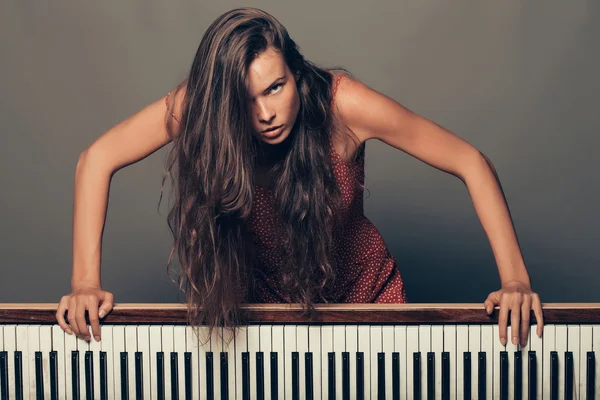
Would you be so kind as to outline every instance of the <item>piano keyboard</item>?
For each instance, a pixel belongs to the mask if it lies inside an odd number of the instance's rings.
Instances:
[[[544,304],[545,328],[543,338],[536,337],[534,324],[526,347],[509,344],[502,346],[498,338],[497,311],[490,318],[479,304],[446,305],[412,304],[395,305],[371,304],[319,305],[313,322],[305,319],[296,305],[246,305],[248,319],[234,339],[227,330],[215,330],[209,339],[207,327],[199,326],[201,343],[191,327],[185,325],[185,307],[181,305],[119,305],[102,321],[100,342],[82,340],[63,332],[54,319],[55,305],[0,305],[0,399],[444,399],[600,399],[600,382],[597,359],[600,355],[600,304]]]

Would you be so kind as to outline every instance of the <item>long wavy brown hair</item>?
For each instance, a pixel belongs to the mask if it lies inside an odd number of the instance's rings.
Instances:
[[[287,229],[283,241],[286,250],[281,273],[282,287],[289,296],[288,301],[302,304],[305,313],[312,314],[314,302],[330,302],[335,298],[332,289],[335,278],[335,259],[332,255],[334,235],[341,232],[338,216],[341,203],[341,195],[329,157],[329,146],[337,121],[331,107],[333,91],[331,70],[352,76],[345,68],[322,69],[305,59],[283,25],[266,12],[255,8],[238,8],[222,14],[211,24],[201,40],[187,78],[175,90],[186,89],[182,102],[181,121],[176,128],[168,116],[168,128],[174,144],[168,155],[163,185],[168,171],[173,182],[175,203],[168,215],[168,223],[175,242],[167,264],[168,271],[176,251],[181,265],[175,281],[185,293],[188,307],[188,323],[193,326],[204,324],[210,327],[209,336],[215,326],[236,328],[244,319],[239,305],[253,301],[253,284],[256,259],[254,246],[247,224],[253,205],[258,140],[252,133],[253,129],[249,106],[249,85],[247,77],[249,66],[256,56],[270,47],[280,52],[297,81],[300,109],[289,138],[289,148],[273,167],[273,193],[278,214]]]

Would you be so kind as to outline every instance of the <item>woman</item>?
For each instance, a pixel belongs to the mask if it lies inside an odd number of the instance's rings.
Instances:
[[[272,16],[255,8],[239,8],[221,15],[205,32],[186,80],[166,96],[106,132],[80,156],[76,177],[74,217],[74,254],[72,292],[61,299],[56,316],[61,328],[90,339],[84,316],[87,309],[95,338],[100,339],[99,320],[113,308],[114,297],[100,287],[100,244],[110,176],[124,166],[140,160],[172,141],[167,171],[177,164],[175,182],[176,202],[167,219],[175,240],[168,267],[176,250],[181,266],[177,282],[187,295],[190,324],[235,326],[241,302],[301,302],[311,312],[314,302],[407,302],[400,271],[378,231],[363,214],[364,150],[367,139],[380,140],[458,178],[466,184],[497,260],[502,287],[489,295],[484,304],[489,313],[500,304],[500,338],[505,343],[509,310],[516,341],[526,342],[532,308],[537,316],[539,336],[543,327],[541,300],[531,289],[529,277],[519,249],[507,207],[490,161],[469,143],[352,78],[345,69],[324,70],[305,60],[283,26]],[[68,309],[68,325],[63,318]]]

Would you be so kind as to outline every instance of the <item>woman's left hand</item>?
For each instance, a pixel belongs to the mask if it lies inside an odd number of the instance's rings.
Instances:
[[[539,295],[531,290],[530,286],[518,281],[513,281],[503,284],[501,289],[491,293],[485,301],[484,306],[488,314],[492,313],[496,305],[500,305],[498,320],[500,341],[505,346],[507,342],[507,332],[508,314],[511,313],[511,321],[512,343],[516,344],[520,343],[523,347],[527,342],[530,329],[530,318],[531,310],[533,310],[537,323],[537,328],[536,332],[539,338],[542,334],[544,325],[543,320],[542,304],[540,300]]]

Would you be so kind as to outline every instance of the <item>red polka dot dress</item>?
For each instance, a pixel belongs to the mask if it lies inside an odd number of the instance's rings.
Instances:
[[[330,156],[336,178],[343,196],[342,217],[345,233],[337,238],[334,244],[334,255],[338,259],[336,277],[335,293],[340,293],[333,303],[406,303],[407,299],[399,268],[394,257],[388,250],[381,234],[364,214],[363,205],[364,163],[364,142],[358,150],[358,157],[350,161],[346,161],[338,155],[332,143],[330,143]],[[276,214],[274,199],[270,191],[257,185],[255,191],[255,199],[248,226],[255,239],[257,254],[257,262],[255,268],[259,269],[255,275],[255,291],[252,295],[257,303],[286,303],[286,294],[279,290],[277,270],[282,261],[281,252],[281,241],[283,228]],[[334,97],[339,83],[344,75],[339,75],[334,85]]]

